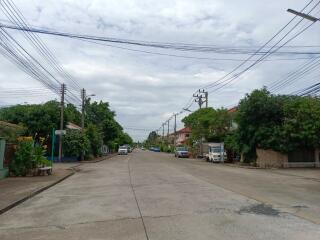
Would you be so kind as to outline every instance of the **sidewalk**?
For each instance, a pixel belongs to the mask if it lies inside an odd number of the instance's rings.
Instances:
[[[76,167],[82,164],[91,163],[96,163],[113,157],[117,155],[117,153],[115,153],[88,161],[84,161],[71,163],[54,163],[53,167],[53,171],[52,175],[39,176],[33,177],[11,177],[0,180],[0,214],[1,214],[29,198],[37,194],[58,183],[68,177],[74,174]]]
[[[52,175],[41,176],[31,177],[11,177],[4,179],[0,180],[0,214],[6,211],[17,204],[36,194],[40,191],[42,191],[51,186],[72,175],[74,172],[73,168],[79,165],[79,163],[55,163],[53,166],[53,171]]]

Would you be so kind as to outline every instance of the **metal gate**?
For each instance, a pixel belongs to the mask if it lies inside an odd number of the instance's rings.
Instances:
[[[291,163],[315,163],[315,150],[313,149],[298,149],[293,151],[288,154],[288,162]]]

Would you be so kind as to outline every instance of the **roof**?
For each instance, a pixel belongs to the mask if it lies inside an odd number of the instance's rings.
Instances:
[[[71,122],[68,122],[66,126],[67,129],[80,130],[81,130],[81,127]]]
[[[234,106],[236,107],[233,107],[229,109],[228,110],[229,113],[233,113],[237,111],[238,106]]]
[[[183,128],[177,131],[177,133],[191,133],[191,129],[188,127],[184,127],[186,128]]]
[[[19,125],[10,123],[9,122],[1,121],[0,122],[1,127],[2,126],[6,126],[11,128],[15,128],[18,129],[16,128],[22,129],[23,127]]]

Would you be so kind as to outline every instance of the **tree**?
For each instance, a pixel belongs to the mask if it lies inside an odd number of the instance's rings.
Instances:
[[[86,128],[85,133],[90,142],[89,153],[90,154],[92,154],[97,157],[98,156],[101,154],[101,146],[103,142],[102,134],[100,133],[98,128],[95,124],[91,123],[89,123]]]
[[[55,101],[50,101],[44,104],[22,105],[18,105],[6,108],[0,110],[0,119],[12,123],[17,124],[21,124],[27,128],[27,134],[34,136],[36,132],[38,135],[45,136],[51,133],[52,128],[58,128],[60,119],[59,109],[60,111],[59,103]]]
[[[117,141],[119,146],[120,145],[124,145],[126,144],[131,145],[133,144],[133,140],[132,139],[127,133],[121,132],[121,133],[118,138]]]
[[[182,120],[186,127],[190,127],[192,129],[192,133],[191,140],[199,140],[203,138],[207,141],[223,141],[224,136],[228,131],[230,126],[230,122],[231,118],[227,110],[222,108],[222,109],[204,108],[196,111],[192,113],[187,116]]]
[[[60,123],[60,103],[56,101],[49,101],[43,104],[21,105],[17,105],[5,108],[0,109],[0,118],[1,120],[16,124],[22,124],[26,129],[26,134],[34,136],[36,133],[41,136],[46,136],[51,134],[53,128],[55,129],[59,129]],[[65,111],[64,126],[69,121],[79,124],[80,122],[80,113],[76,110],[75,105],[69,104],[65,107]]]
[[[236,134],[237,141],[246,161],[254,161],[256,157],[256,148],[270,149],[281,152],[286,153],[298,148],[310,148],[319,147],[320,143],[320,100],[316,98],[293,96],[273,95],[265,89],[255,90],[250,94],[248,94],[240,102],[237,113],[236,120],[238,124],[238,128]]]
[[[91,103],[89,98],[86,102],[86,120],[87,124],[91,123],[96,125],[99,130],[102,134],[103,142],[107,144],[110,149],[115,149],[117,145],[121,144],[123,142],[132,142],[132,139],[127,137],[123,135],[123,129],[119,123],[115,119],[115,113],[109,109],[109,103],[101,101],[99,102],[95,102]]]
[[[150,132],[147,139],[145,143],[148,147],[152,145],[156,145],[157,143],[157,142],[159,135],[156,135],[158,134],[154,131],[151,131],[153,132]]]
[[[103,143],[107,144],[110,149],[116,149],[118,144],[132,143],[131,137],[127,134],[123,132],[123,128],[121,126],[115,119],[115,112],[111,111],[109,107],[109,103],[101,101],[99,102],[92,102],[87,98],[85,106],[85,125],[87,137],[89,137],[90,142],[90,152],[95,155],[99,155],[100,148]],[[43,104],[19,105],[0,109],[0,120],[9,121],[7,122],[23,125],[26,129],[26,134],[34,136],[36,135],[45,137],[51,135],[52,129],[59,129],[60,125],[60,103],[56,101],[50,101]],[[64,127],[69,121],[79,125],[81,121],[81,113],[77,110],[75,106],[71,104],[67,104],[64,111]],[[77,134],[72,134],[70,135],[77,138]],[[65,146],[64,148],[68,154],[68,150]],[[68,146],[68,142],[64,141],[67,146]]]

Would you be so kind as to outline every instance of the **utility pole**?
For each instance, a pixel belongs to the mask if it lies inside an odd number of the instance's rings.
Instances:
[[[83,131],[84,128],[84,121],[85,115],[84,117],[85,113],[85,106],[86,92],[84,88],[81,91],[81,96],[82,104],[81,108],[82,106],[81,111],[81,127]]]
[[[165,124],[163,122],[162,127],[162,131],[163,129],[162,134],[162,139],[164,139],[164,126]]]
[[[208,108],[208,92],[207,91],[203,93],[205,93],[205,98],[206,108]]]
[[[174,147],[176,147],[176,118],[177,114],[174,114]]]
[[[199,89],[197,93],[198,94],[193,94],[194,99],[195,97],[195,102],[198,102],[199,106],[199,110],[200,109],[202,108],[202,104],[205,103],[206,103],[206,109],[208,106],[208,92],[203,89],[201,90]],[[203,156],[203,137],[201,137],[199,144],[200,142],[200,155]]]
[[[61,104],[60,121],[60,127],[59,144],[59,160],[61,163],[62,157],[62,145],[63,135],[62,130],[63,132],[64,113],[64,101],[66,89],[66,87],[64,83],[61,86]]]
[[[84,132],[84,126],[85,112],[85,108],[86,92],[84,88],[81,91],[81,98],[82,102],[81,109],[81,131]],[[85,155],[84,151],[82,151],[81,156],[81,161],[85,160],[84,159],[84,155]]]
[[[194,101],[198,103],[199,107],[199,109],[201,109],[204,102],[205,104],[206,102],[206,109],[208,106],[208,92],[203,89],[201,90],[199,89],[197,93],[198,94],[193,94],[193,96],[195,99]]]

